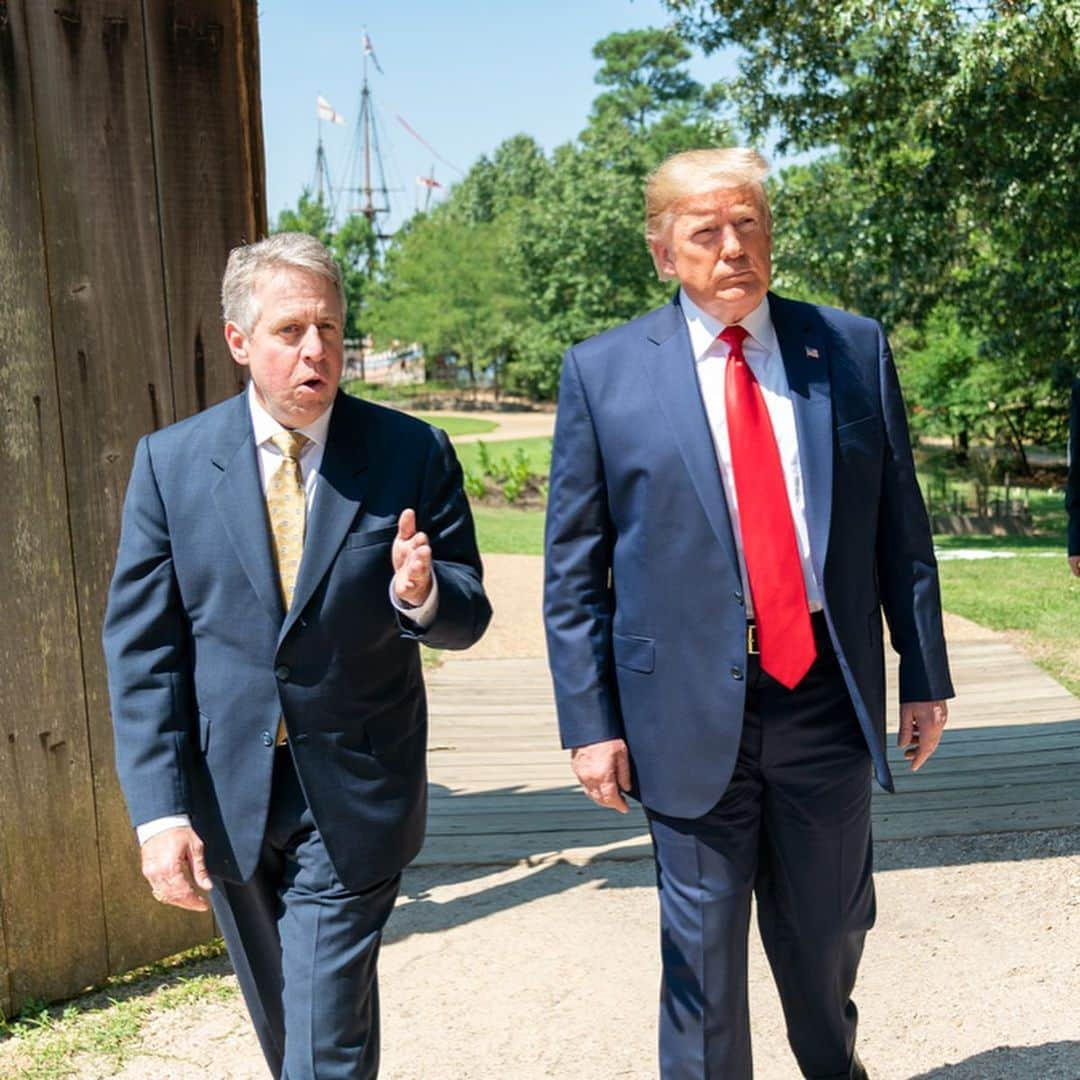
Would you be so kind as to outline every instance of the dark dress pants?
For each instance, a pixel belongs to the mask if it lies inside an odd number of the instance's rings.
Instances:
[[[254,876],[242,885],[214,879],[213,906],[271,1075],[286,1080],[368,1080],[377,1076],[379,1059],[379,1024],[376,967],[382,929],[393,907],[400,883],[400,874],[360,892],[350,892],[339,882],[308,807],[287,747],[276,750],[273,791],[261,858]]]
[[[759,929],[783,1006],[789,1041],[804,1076],[822,1079],[852,1076],[857,1011],[851,997],[866,932],[875,920],[870,822],[870,759],[820,616],[814,619],[819,658],[799,686],[790,692],[761,671],[758,656],[749,657],[747,700],[739,756],[734,775],[720,802],[699,820],[676,819],[648,812],[654,845],[661,912],[662,983],[659,1043],[663,1080],[740,1080],[753,1076],[746,971],[751,894],[756,897]]]

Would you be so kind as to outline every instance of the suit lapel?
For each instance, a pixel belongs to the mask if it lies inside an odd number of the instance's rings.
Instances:
[[[236,555],[258,597],[275,622],[280,622],[284,614],[279,582],[271,550],[268,524],[246,391],[234,398],[233,407],[224,416],[224,438],[210,456],[213,464],[221,473],[212,490],[212,497]]]
[[[304,548],[291,607],[283,622],[279,640],[285,636],[331,566],[350,526],[356,517],[366,492],[369,474],[361,411],[354,402],[339,391],[335,402],[310,517],[307,523]]]
[[[719,542],[734,563],[737,559],[730,519],[713,441],[701,395],[689,334],[681,308],[675,302],[658,311],[649,331],[645,366],[656,397],[677,444],[709,523]]]
[[[769,293],[770,313],[780,346],[793,403],[805,497],[805,504],[812,560],[819,579],[823,583],[823,569],[828,546],[832,499],[833,468],[832,408],[828,357],[819,321],[809,317],[815,309],[807,305],[794,303]]]

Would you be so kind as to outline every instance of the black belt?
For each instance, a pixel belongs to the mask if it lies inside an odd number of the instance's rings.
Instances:
[[[815,611],[810,613],[812,628],[816,643],[828,642],[828,631],[824,611]],[[746,642],[747,654],[751,656],[760,654],[759,638],[757,625],[755,620],[748,620],[746,626]]]

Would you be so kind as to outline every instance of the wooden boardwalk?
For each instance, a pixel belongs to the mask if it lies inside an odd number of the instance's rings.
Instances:
[[[427,844],[417,865],[541,862],[557,857],[580,863],[600,855],[635,858],[648,853],[647,829],[637,804],[626,817],[595,806],[580,793],[569,770],[568,756],[558,745],[552,695],[546,664],[542,659],[450,660],[429,676],[431,801]],[[1076,825],[1080,819],[1080,702],[1003,640],[989,637],[952,643],[950,652],[957,691],[945,739],[932,761],[915,775],[905,767],[899,750],[891,749],[898,794],[890,796],[874,787],[874,837],[885,840],[1020,831]],[[890,731],[895,733],[895,706],[891,706]]]

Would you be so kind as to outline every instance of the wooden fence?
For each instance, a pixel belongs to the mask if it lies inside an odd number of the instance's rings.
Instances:
[[[234,393],[242,383],[222,341],[217,294],[228,248],[266,232],[255,0],[0,0],[0,558],[4,564],[0,632],[0,1009],[9,1014],[31,1000],[53,1000],[211,936],[211,920],[154,904],[139,873],[136,847],[115,776],[100,628],[117,540],[123,496],[137,437]]]

